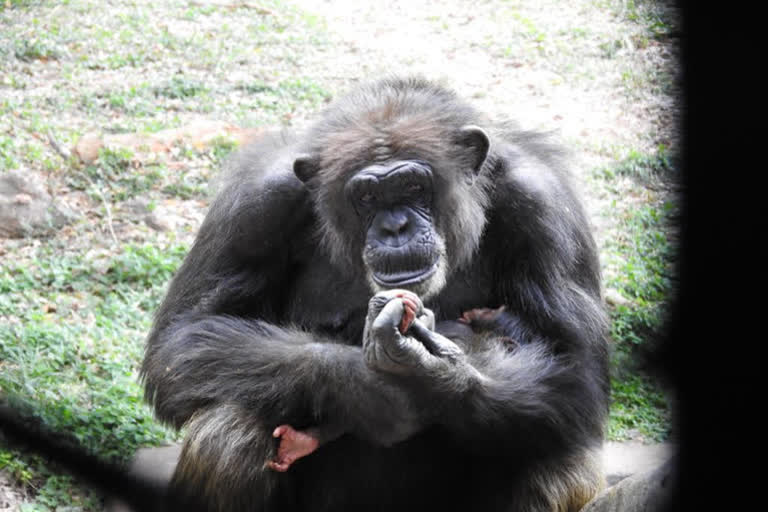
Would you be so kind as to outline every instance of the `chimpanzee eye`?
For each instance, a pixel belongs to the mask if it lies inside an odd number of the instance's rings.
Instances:
[[[416,194],[421,194],[424,190],[424,186],[418,183],[412,183],[407,186],[407,190],[409,193]]]

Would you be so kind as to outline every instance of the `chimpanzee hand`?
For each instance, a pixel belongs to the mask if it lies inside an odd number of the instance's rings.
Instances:
[[[444,359],[453,360],[464,354],[456,344],[434,332],[434,314],[424,306],[418,296],[406,290],[389,290],[375,294],[369,302],[368,312],[363,337],[363,348],[367,364],[374,369],[386,372],[407,375],[417,375],[430,373],[445,364]]]

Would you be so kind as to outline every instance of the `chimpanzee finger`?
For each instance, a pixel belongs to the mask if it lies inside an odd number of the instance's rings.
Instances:
[[[455,358],[463,354],[461,348],[452,341],[439,334],[429,329],[419,320],[414,320],[409,330],[409,334],[422,343],[427,350],[434,356],[442,358]]]

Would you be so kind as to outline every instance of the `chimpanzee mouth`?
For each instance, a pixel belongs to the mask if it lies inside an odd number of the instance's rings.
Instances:
[[[378,285],[389,288],[400,287],[419,283],[431,277],[438,270],[438,263],[435,263],[428,268],[383,274],[385,273],[372,272],[372,278]]]

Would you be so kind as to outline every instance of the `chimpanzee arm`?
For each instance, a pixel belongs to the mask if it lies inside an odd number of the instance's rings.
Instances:
[[[177,425],[182,424],[197,410],[227,402],[235,403],[250,411],[266,425],[276,426],[282,423],[301,425],[321,423],[327,418],[336,422],[344,422],[348,432],[386,444],[408,437],[416,426],[417,415],[403,393],[396,388],[387,376],[373,373],[366,366],[359,348],[336,344],[302,331],[282,328],[259,321],[216,315],[180,320],[180,325],[170,327],[168,337],[154,354],[146,379],[153,388],[152,399],[159,416]]]
[[[282,294],[290,279],[294,238],[305,236],[311,215],[305,189],[294,176],[286,173],[252,179],[233,180],[219,195],[199,232],[198,238],[174,279],[158,313],[148,341],[142,371],[147,396],[159,418],[180,428],[196,412],[226,403],[236,403],[272,428],[286,422],[300,427],[329,418],[348,423],[348,432],[387,444],[406,437],[417,428],[414,407],[390,376],[372,372],[366,365],[360,348],[337,344],[333,340],[296,329],[274,325],[279,320]]]

